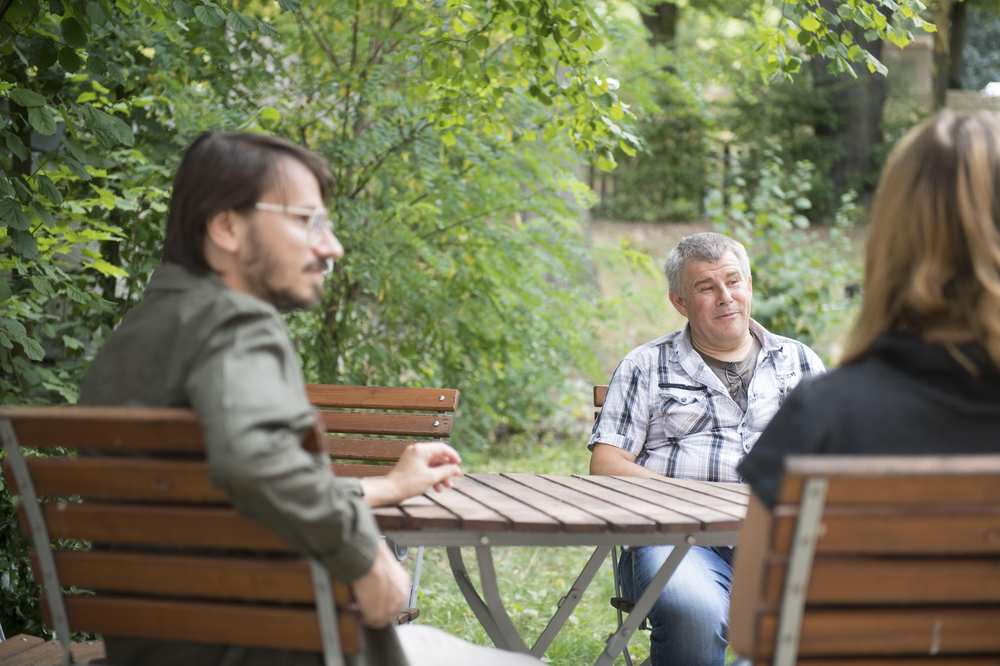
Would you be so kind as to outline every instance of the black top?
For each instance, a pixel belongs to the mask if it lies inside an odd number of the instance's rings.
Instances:
[[[979,346],[961,347],[978,370],[978,377],[962,366],[943,346],[925,343],[910,334],[894,333],[881,336],[863,358],[824,375],[803,381],[790,395],[739,467],[740,474],[767,506],[775,505],[783,471],[783,457],[792,454],[889,454],[1000,453],[1000,371]]]

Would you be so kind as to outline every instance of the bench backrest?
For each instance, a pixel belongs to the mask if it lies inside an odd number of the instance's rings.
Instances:
[[[751,506],[738,547],[731,627],[734,650],[754,664],[872,665],[883,664],[1000,664],[1000,455],[935,457],[823,456],[788,458],[778,505],[770,513],[756,500]]]
[[[593,385],[593,403],[595,410],[595,420],[599,415],[605,401],[608,389],[608,385]]]
[[[44,584],[43,605],[47,621],[67,649],[71,630],[109,635],[324,652],[327,664],[342,663],[342,654],[356,654],[362,649],[360,615],[347,586],[330,581],[324,569],[299,557],[273,532],[236,512],[209,479],[199,424],[193,411],[177,409],[71,407],[0,407],[0,432],[6,454],[4,473],[10,487],[18,493],[22,531],[31,539],[36,580]],[[56,446],[70,455],[22,457],[22,447],[53,453]],[[314,435],[304,444],[315,451],[325,438]]]
[[[407,445],[420,440],[448,441],[454,422],[454,413],[458,406],[459,392],[455,389],[353,386],[343,385],[311,384],[306,387],[310,402],[321,410],[322,424],[327,434],[326,448],[334,458],[334,473],[349,476],[369,476],[385,474]]]

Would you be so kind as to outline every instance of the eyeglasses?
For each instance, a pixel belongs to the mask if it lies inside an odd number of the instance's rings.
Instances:
[[[286,214],[298,218],[304,218],[304,224],[311,238],[316,239],[321,238],[325,231],[333,232],[333,226],[324,207],[314,208],[299,206],[278,204],[266,202],[258,202],[253,206],[256,210]]]

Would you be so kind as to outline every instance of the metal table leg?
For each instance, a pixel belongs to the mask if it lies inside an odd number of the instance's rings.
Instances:
[[[686,544],[675,546],[666,560],[637,601],[623,624],[608,640],[604,651],[595,662],[595,666],[610,666],[626,646],[631,636],[651,610],[657,598],[691,547],[695,542],[693,537],[689,537]]]
[[[447,547],[447,553],[453,575],[459,588],[473,612],[494,644],[499,648],[527,653],[528,647],[518,634],[500,600],[496,582],[496,575],[488,547],[476,547],[480,568],[480,577],[485,594],[490,603],[484,602],[473,585],[465,564],[459,547]],[[486,552],[485,556],[480,555],[481,550]]]
[[[579,602],[611,549],[611,545],[603,545],[596,548],[569,591],[559,602],[558,609],[532,647],[531,652],[534,656],[539,657],[543,655]]]

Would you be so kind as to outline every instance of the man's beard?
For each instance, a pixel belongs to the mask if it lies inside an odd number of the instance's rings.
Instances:
[[[249,245],[246,272],[248,284],[253,294],[272,305],[281,312],[287,312],[310,308],[320,302],[322,295],[322,286],[315,287],[314,299],[303,299],[288,288],[276,287],[271,283],[271,279],[278,271],[278,263],[260,241],[255,227],[251,226],[248,235]],[[304,271],[322,268],[328,272],[332,269],[332,261],[328,261],[321,265],[308,265],[301,268]]]

